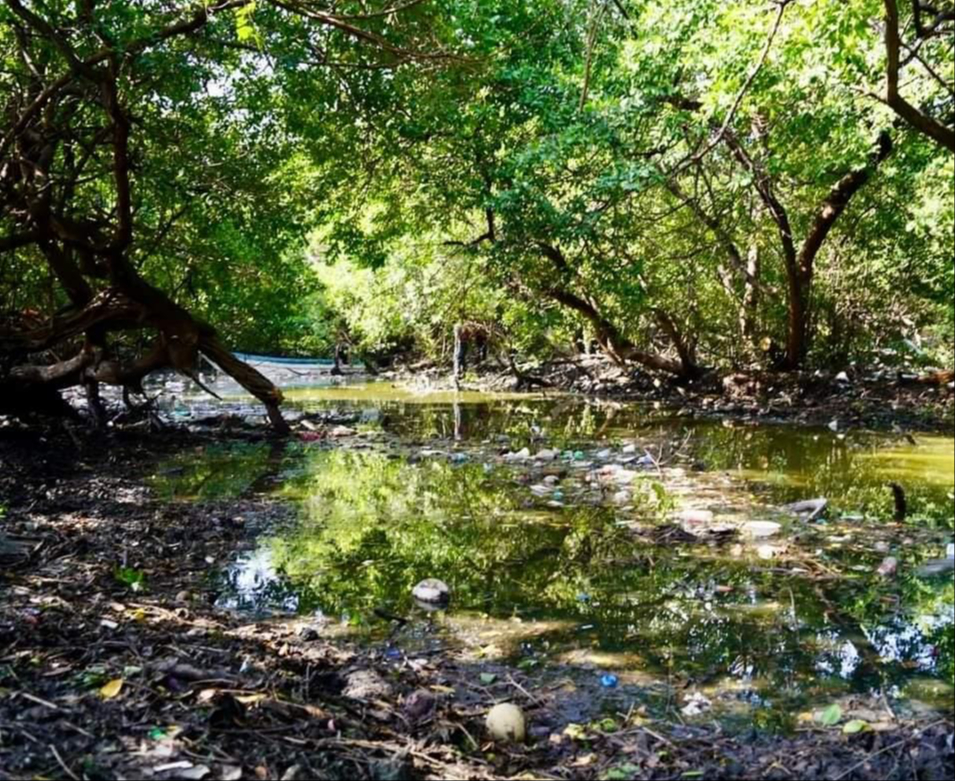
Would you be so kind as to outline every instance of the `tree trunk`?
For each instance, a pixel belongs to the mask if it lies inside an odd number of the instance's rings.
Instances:
[[[684,379],[696,379],[702,372],[694,361],[674,360],[661,355],[640,350],[628,339],[602,314],[594,301],[572,292],[559,282],[545,291],[549,297],[583,316],[594,327],[596,340],[605,354],[620,366],[631,360],[651,369],[671,374]],[[558,247],[540,242],[538,246],[544,256],[552,262],[559,278],[566,279],[571,276],[572,272],[563,253]],[[675,344],[679,354],[689,356],[686,344]]]
[[[455,390],[459,390],[460,386],[461,376],[465,368],[466,348],[463,337],[463,326],[459,323],[454,325],[453,334],[453,382]]]
[[[684,379],[696,379],[702,371],[694,364],[685,364],[680,360],[675,360],[661,355],[640,350],[628,339],[622,335],[616,327],[600,313],[593,303],[565,290],[553,288],[547,292],[554,300],[577,312],[587,319],[594,326],[596,340],[602,351],[616,363],[622,366],[629,361],[634,361],[650,369],[674,375]]]
[[[200,338],[199,348],[205,356],[223,371],[231,376],[252,395],[263,403],[272,426],[279,434],[286,434],[290,432],[288,424],[282,416],[280,409],[283,398],[281,391],[263,375],[252,367],[236,358],[233,353],[224,346],[214,334],[205,334]]]
[[[854,196],[872,177],[879,166],[892,153],[893,145],[890,135],[883,132],[878,138],[876,150],[871,154],[866,165],[845,175],[833,186],[815,214],[810,229],[798,250],[787,211],[775,194],[773,181],[764,167],[751,157],[733,133],[727,133],[724,139],[741,165],[752,173],[757,191],[777,226],[782,247],[788,286],[787,334],[785,356],[781,368],[794,371],[803,365],[808,350],[811,295],[815,260],[831,230]]]
[[[758,282],[761,275],[761,258],[759,246],[754,243],[750,248],[747,259],[746,274],[744,282],[744,291],[740,314],[740,330],[747,348],[750,352],[754,352],[757,332],[757,321],[760,292]]]
[[[784,370],[794,370],[800,368],[807,352],[808,337],[809,281],[797,272],[788,274],[788,287],[787,330],[785,356],[782,366]]]

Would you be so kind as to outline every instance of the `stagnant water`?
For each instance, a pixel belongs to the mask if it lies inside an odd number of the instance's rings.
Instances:
[[[296,408],[347,419],[357,433],[327,442],[211,448],[158,467],[153,487],[172,501],[203,501],[263,492],[286,498],[298,507],[298,522],[268,534],[218,576],[221,605],[255,614],[312,615],[324,631],[349,633],[382,644],[393,627],[384,615],[412,617],[410,627],[390,640],[399,646],[440,640],[472,649],[476,656],[509,658],[523,666],[564,665],[615,672],[622,682],[689,684],[757,720],[850,693],[880,691],[907,707],[952,707],[955,643],[952,569],[931,577],[919,567],[948,556],[954,522],[955,448],[952,438],[812,430],[790,426],[693,422],[635,405],[601,405],[574,398],[420,393],[379,385],[296,388],[287,393]],[[777,521],[781,530],[767,539],[738,534],[697,542],[678,532],[689,510],[713,512],[712,526],[730,528],[752,521]],[[427,576],[442,578],[453,588],[452,607],[433,624],[412,602],[411,587]],[[780,511],[781,504],[822,496],[831,502],[823,517],[810,522]],[[890,480],[904,485],[910,508],[905,523],[894,523]],[[556,460],[502,459],[523,448],[559,450]],[[888,556],[898,559],[898,572],[885,577],[876,571]]]

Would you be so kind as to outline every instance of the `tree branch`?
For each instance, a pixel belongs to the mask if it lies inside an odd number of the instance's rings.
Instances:
[[[878,148],[873,154],[865,167],[845,175],[831,190],[813,219],[813,223],[799,252],[798,267],[804,278],[811,276],[813,263],[818,252],[833,226],[845,210],[853,196],[868,182],[877,168],[891,153],[893,149],[892,138],[884,131],[878,138]]]
[[[770,32],[759,58],[738,93],[731,107],[718,131],[701,149],[689,156],[675,167],[674,173],[693,163],[698,162],[711,152],[720,142],[728,131],[733,120],[751,86],[765,65],[774,40],[781,26],[782,20],[786,9],[793,0],[777,0],[778,6],[777,14]]]
[[[899,92],[900,60],[901,41],[899,29],[899,14],[896,0],[884,0],[885,12],[885,44],[887,61],[886,68],[886,88],[885,101],[893,110],[900,117],[916,130],[951,152],[955,152],[955,129],[949,128],[918,109],[906,100]]]

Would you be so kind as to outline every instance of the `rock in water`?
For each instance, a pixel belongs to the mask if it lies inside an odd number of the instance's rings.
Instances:
[[[486,718],[486,726],[489,734],[495,740],[504,742],[523,743],[526,736],[526,724],[524,714],[518,706],[508,703],[501,703],[491,709]]]
[[[426,579],[417,584],[413,589],[412,594],[416,601],[427,607],[434,608],[446,607],[450,600],[450,587],[444,582],[437,579]]]

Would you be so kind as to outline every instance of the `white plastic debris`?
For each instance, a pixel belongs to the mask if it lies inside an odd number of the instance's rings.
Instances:
[[[698,692],[695,692],[687,698],[686,703],[681,710],[682,714],[687,717],[693,717],[701,715],[708,711],[712,706],[712,702],[704,695]]]
[[[528,448],[523,448],[522,450],[515,452],[510,452],[504,455],[503,459],[508,462],[527,461],[531,456],[530,452]]]
[[[751,538],[758,539],[771,537],[779,533],[782,528],[781,524],[775,522],[765,521],[750,521],[743,524],[742,531]]]

